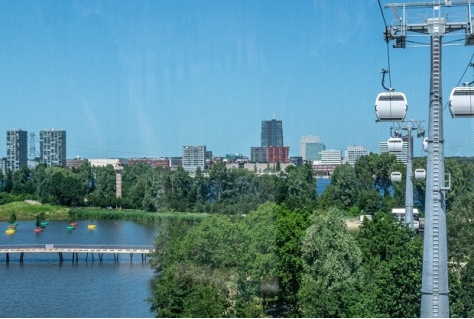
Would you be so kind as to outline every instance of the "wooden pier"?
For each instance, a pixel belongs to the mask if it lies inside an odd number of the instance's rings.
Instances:
[[[89,261],[89,254],[93,262],[95,260],[94,253],[97,254],[98,260],[102,262],[104,254],[113,254],[114,262],[118,262],[120,254],[129,254],[131,262],[134,254],[141,254],[141,259],[143,263],[145,261],[148,254],[154,251],[154,246],[150,245],[90,245],[60,244],[37,244],[33,245],[0,245],[0,253],[6,253],[6,263],[10,263],[10,254],[19,254],[19,262],[23,263],[25,253],[57,253],[59,257],[59,261],[61,264],[64,260],[64,255],[70,253],[72,262],[79,262],[79,253],[85,254],[85,262]]]

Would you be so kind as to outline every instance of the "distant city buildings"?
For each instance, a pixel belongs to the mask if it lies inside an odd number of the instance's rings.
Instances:
[[[145,163],[149,164],[153,167],[155,167],[170,168],[171,164],[170,163],[170,159],[166,158],[132,158],[127,160],[127,164],[131,166],[140,163]]]
[[[366,146],[349,146],[346,148],[345,155],[345,161],[351,165],[355,165],[356,161],[361,157],[364,156],[369,155],[369,152]]]
[[[66,130],[59,130],[51,129],[49,130],[44,130],[40,131],[40,163],[43,163],[49,166],[56,165],[65,167],[67,163],[66,150]]]
[[[207,169],[206,162],[206,146],[183,146],[182,151],[183,149],[182,156],[182,167],[188,172],[192,172],[192,173],[196,171],[199,166],[201,170]],[[209,152],[207,155],[209,156]]]
[[[31,164],[43,163],[47,165],[56,165],[71,168],[78,168],[83,164],[88,162],[93,166],[123,166],[134,165],[138,163],[147,163],[154,167],[161,167],[166,169],[175,170],[179,167],[183,167],[187,172],[194,173],[199,166],[203,171],[216,162],[236,163],[238,167],[251,167],[267,172],[269,167],[273,168],[272,164],[278,163],[287,165],[302,165],[305,161],[310,163],[317,175],[329,176],[336,167],[346,162],[352,165],[362,156],[370,154],[366,146],[348,146],[343,157],[341,151],[332,149],[327,150],[325,144],[321,142],[319,136],[302,136],[300,142],[300,156],[290,156],[289,147],[283,145],[283,131],[282,120],[261,121],[261,146],[250,147],[250,158],[240,153],[235,153],[214,157],[212,151],[207,150],[205,146],[182,146],[182,156],[176,157],[136,158],[128,158],[84,159],[80,158],[66,159],[66,152],[67,147],[66,138],[66,131],[53,129],[40,131],[39,140],[36,140],[34,132],[30,132],[17,129],[7,131],[6,156],[0,159],[0,169],[4,174],[7,170],[16,171],[23,165],[32,168],[36,165]],[[404,137],[404,144],[402,152],[393,154],[401,161],[406,164],[407,160],[407,137]],[[379,142],[380,153],[388,152],[387,142]],[[39,141],[39,156],[35,154],[35,144]]]
[[[6,144],[7,151],[5,165],[5,170],[18,171],[22,166],[26,166],[28,162],[28,132],[20,129],[15,129],[7,131]]]
[[[326,150],[326,145],[319,140],[321,139],[317,136],[303,136],[300,141],[300,154],[304,161],[321,161],[321,152]]]
[[[277,163],[275,162],[286,163],[289,161],[289,147],[283,145],[283,132],[282,121],[273,119],[269,121],[262,121],[261,130],[261,147],[251,147],[250,152],[251,154],[250,161],[256,163]]]

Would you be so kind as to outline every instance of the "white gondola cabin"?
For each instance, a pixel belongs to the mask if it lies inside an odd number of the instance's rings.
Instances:
[[[428,139],[426,136],[423,141],[423,149],[425,152],[428,151]]]
[[[390,91],[379,93],[376,99],[375,104],[375,108],[377,119],[377,121],[386,121],[399,122],[403,121],[406,115],[407,109],[407,100],[405,94],[401,92]]]
[[[418,179],[425,179],[426,177],[426,173],[425,169],[416,169],[415,172],[415,178]]]
[[[453,118],[456,117],[474,117],[474,87],[465,87],[455,87],[451,92],[449,102],[450,111]]]
[[[402,176],[401,172],[392,172],[391,175],[391,181],[394,182],[401,182]]]
[[[398,138],[392,137],[394,138],[389,138],[387,142],[388,151],[391,152],[401,152],[403,148],[403,142],[402,138]]]

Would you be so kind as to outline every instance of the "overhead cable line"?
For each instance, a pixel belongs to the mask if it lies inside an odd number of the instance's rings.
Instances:
[[[384,34],[385,32],[386,49],[387,53],[387,57],[388,67],[387,72],[386,72],[383,74],[388,73],[389,82],[389,86],[390,88],[392,87],[391,82],[390,67],[390,56],[389,51],[390,53],[389,46],[389,38],[387,32],[389,32],[389,29],[387,25],[380,0],[378,0],[379,9],[382,16],[383,21],[385,29]]]
[[[474,52],[471,56],[470,60],[465,69],[456,86],[457,87],[459,87],[468,69],[468,68],[473,66],[473,61],[472,63],[474,56]],[[443,108],[443,112],[445,110],[449,103],[449,102],[450,101],[446,102]]]

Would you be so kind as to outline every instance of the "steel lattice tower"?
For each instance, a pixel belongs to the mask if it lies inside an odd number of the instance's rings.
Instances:
[[[395,48],[406,48],[407,31],[427,34],[431,41],[431,71],[429,101],[429,114],[427,166],[425,204],[425,220],[421,298],[421,317],[449,317],[449,296],[448,273],[446,212],[446,192],[449,188],[445,181],[442,92],[442,74],[441,69],[442,47],[442,38],[445,33],[462,30],[466,31],[466,45],[474,44],[474,34],[472,28],[471,5],[470,1],[452,1],[446,0],[442,3],[438,0],[433,2],[397,4],[386,4],[385,8],[391,8],[397,16],[399,24],[385,30],[386,40],[396,40]],[[459,6],[468,5],[468,12],[469,22],[448,23],[446,19],[440,17],[441,6]],[[424,23],[408,24],[406,18],[406,8],[423,7],[433,8],[433,18],[426,19]],[[402,9],[402,18],[398,17],[398,9]]]

